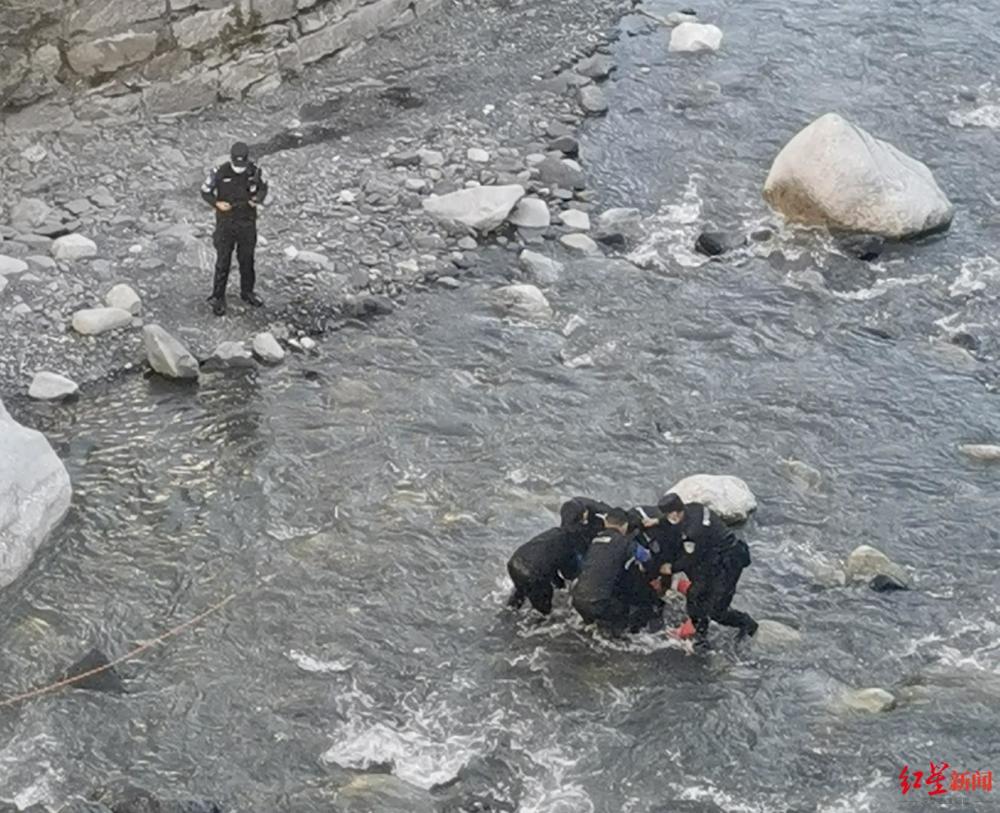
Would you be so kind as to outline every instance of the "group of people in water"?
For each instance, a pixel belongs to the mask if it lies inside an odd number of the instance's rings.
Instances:
[[[517,610],[527,601],[542,615],[550,614],[555,590],[569,587],[572,605],[586,624],[595,624],[613,636],[640,631],[661,621],[666,591],[673,587],[686,597],[687,619],[671,633],[682,639],[693,638],[697,646],[705,643],[710,621],[738,629],[740,639],[754,635],[758,625],[750,615],[730,607],[742,572],[751,562],[749,548],[708,506],[695,502],[684,503],[676,493],[668,493],[654,506],[638,506],[628,510],[585,497],[574,497],[560,506],[561,525],[541,533],[519,547],[508,561],[508,572],[515,588],[507,604]]]

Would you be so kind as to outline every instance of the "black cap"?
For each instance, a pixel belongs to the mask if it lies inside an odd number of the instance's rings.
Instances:
[[[238,166],[247,165],[249,158],[249,148],[247,144],[243,142],[237,142],[232,145],[230,153],[231,163]]]
[[[657,506],[663,514],[667,514],[684,510],[684,504],[681,498],[676,494],[671,492],[663,496],[658,502]]]

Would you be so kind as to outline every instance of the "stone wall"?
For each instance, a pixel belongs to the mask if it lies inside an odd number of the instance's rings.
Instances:
[[[299,73],[303,67],[410,21],[436,7],[442,0],[0,0],[0,121],[8,134],[56,130],[78,121],[120,119],[144,114],[165,115],[197,110],[216,101],[265,94],[277,88],[285,77]]]

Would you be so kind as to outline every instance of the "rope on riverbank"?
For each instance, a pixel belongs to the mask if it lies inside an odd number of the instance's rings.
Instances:
[[[122,656],[104,665],[79,674],[0,701],[0,708],[6,708],[66,688],[86,679],[107,671],[133,658],[195,626],[210,616],[221,610],[244,591],[237,591],[228,595],[189,620],[170,629],[156,638],[144,643]]]

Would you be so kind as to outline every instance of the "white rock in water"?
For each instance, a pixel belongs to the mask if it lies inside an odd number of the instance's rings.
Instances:
[[[79,310],[72,316],[72,326],[75,331],[83,335],[98,335],[108,331],[127,326],[131,324],[132,316],[128,311],[117,308],[108,307]]]
[[[586,321],[578,315],[573,314],[562,329],[562,336],[569,337],[578,329],[586,325]]]
[[[149,363],[153,370],[166,377],[178,379],[198,379],[200,372],[198,362],[182,343],[157,324],[150,324],[143,327],[143,338]]]
[[[309,337],[302,337],[300,341],[300,345],[304,350],[309,351],[315,349],[317,345],[316,341]]]
[[[909,579],[905,570],[900,566],[892,562],[887,555],[875,548],[867,545],[860,545],[849,554],[845,567],[845,572],[849,581],[867,581],[878,575],[884,575],[897,580],[905,586],[909,586]]]
[[[35,374],[29,388],[29,397],[39,400],[61,400],[76,395],[79,390],[78,384],[70,379],[54,372],[40,371]]]
[[[840,568],[826,562],[818,561],[811,561],[808,566],[814,581],[819,586],[826,588],[844,587],[847,582],[847,577],[845,572]]]
[[[692,22],[682,22],[672,29],[669,46],[669,50],[673,52],[688,52],[717,51],[721,45],[724,33],[715,25]]]
[[[4,277],[10,275],[20,274],[28,271],[28,266],[26,262],[20,259],[4,255],[0,255],[0,277]]]
[[[845,692],[842,698],[844,705],[851,709],[876,713],[891,710],[896,704],[895,697],[886,690],[879,688],[865,688],[867,689],[852,690]]]
[[[478,148],[469,148],[467,151],[467,160],[477,163],[488,163],[490,159],[490,154],[485,150]]]
[[[696,474],[683,479],[668,490],[678,495],[685,502],[698,502],[706,505],[728,523],[738,523],[746,520],[757,507],[757,500],[745,481],[733,476],[721,475]]]
[[[794,459],[785,459],[782,462],[791,480],[801,487],[808,489],[816,489],[822,484],[822,476],[821,472],[808,464]]]
[[[141,311],[141,301],[135,290],[128,285],[123,283],[119,283],[112,287],[107,294],[105,300],[106,304],[110,307],[125,310],[134,315],[138,315]]]
[[[789,626],[770,619],[759,619],[758,628],[752,639],[755,644],[770,648],[774,648],[791,645],[800,641],[802,636],[799,631]]]
[[[591,225],[589,215],[585,212],[575,209],[568,209],[560,212],[559,217],[562,223],[569,228],[581,231],[588,231]]]
[[[769,204],[791,221],[826,227],[835,231],[862,232],[898,239],[946,228],[952,220],[954,208],[925,165],[831,112],[819,118],[795,136],[781,151],[775,160],[765,183],[763,195]]]
[[[959,446],[959,450],[964,454],[974,459],[989,462],[1000,461],[1000,445],[982,444],[965,444]]]
[[[276,339],[270,332],[263,332],[256,335],[253,340],[253,352],[263,361],[269,363],[279,363],[285,358],[285,352]]]
[[[607,210],[598,216],[596,229],[594,235],[597,240],[610,243],[615,242],[624,242],[629,239],[635,239],[641,236],[641,214],[638,209],[618,207]]]
[[[59,458],[43,435],[14,421],[0,400],[0,483],[0,588],[10,584],[26,569],[36,551],[48,535],[59,523],[69,509],[72,493],[70,478]]]
[[[508,314],[519,318],[530,319],[547,319],[552,317],[553,312],[545,296],[536,286],[528,284],[516,284],[503,287],[494,292],[495,299],[501,310]]]
[[[255,361],[253,355],[243,342],[225,341],[217,346],[207,361],[212,362],[220,366],[242,368],[255,366]]]
[[[595,85],[587,85],[579,89],[579,101],[580,105],[586,113],[593,115],[599,115],[605,113],[608,109],[608,103],[604,91],[599,87]]]
[[[560,237],[560,243],[570,251],[579,255],[590,256],[597,255],[601,253],[598,246],[591,238],[584,234],[580,233],[573,233]]]
[[[54,240],[50,249],[53,256],[56,260],[69,261],[97,256],[97,245],[87,237],[77,234],[70,234],[58,238]]]
[[[537,252],[526,249],[519,255],[519,263],[521,267],[531,278],[536,284],[549,285],[557,283],[564,268],[563,264]]]
[[[458,223],[485,233],[497,228],[502,224],[526,192],[522,186],[516,184],[501,186],[479,186],[461,190],[440,196],[433,195],[422,200],[422,206],[426,212],[440,221]]]
[[[508,219],[510,223],[525,228],[547,228],[551,222],[549,209],[544,201],[536,197],[524,197],[517,204]]]

